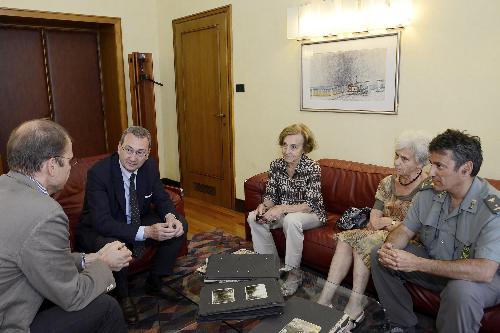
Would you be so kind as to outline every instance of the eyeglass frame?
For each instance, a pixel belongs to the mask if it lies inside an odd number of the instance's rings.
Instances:
[[[74,157],[71,158],[63,156],[55,156],[52,158],[63,158],[68,160],[70,166],[73,167],[78,164],[78,159]]]
[[[139,158],[144,158],[149,155],[150,149],[148,148],[147,150],[143,150],[139,149],[140,150],[135,150],[131,147],[127,145],[125,146],[121,146],[121,148],[126,154],[130,156],[134,155],[138,157]]]

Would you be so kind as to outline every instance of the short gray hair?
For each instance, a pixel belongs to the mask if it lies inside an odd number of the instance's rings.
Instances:
[[[123,133],[120,139],[120,145],[123,145],[124,139],[126,135],[130,133],[134,135],[135,137],[140,138],[146,138],[148,139],[149,149],[151,146],[151,135],[149,131],[147,129],[140,126],[129,126]]]
[[[429,154],[429,144],[431,140],[431,136],[427,132],[423,131],[407,130],[409,131],[405,131],[398,136],[395,141],[395,150],[408,149],[415,154],[415,158],[418,164],[423,166],[428,164]]]
[[[10,169],[30,176],[41,170],[42,163],[52,158],[61,156],[66,148],[71,139],[67,131],[60,125],[48,119],[38,119],[25,122],[20,125],[11,132],[7,145],[7,163]]]

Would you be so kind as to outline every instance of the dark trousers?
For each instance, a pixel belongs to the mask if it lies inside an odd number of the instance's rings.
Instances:
[[[483,283],[461,280],[454,280],[420,272],[400,272],[389,269],[379,264],[377,248],[371,254],[371,271],[374,284],[381,303],[386,310],[390,322],[402,327],[414,327],[417,323],[417,318],[413,311],[412,297],[404,285],[408,281],[440,293],[440,306],[436,321],[437,330],[441,333],[477,332],[480,327],[480,322],[484,313],[484,308],[492,306],[500,303],[500,277],[497,273],[491,283]],[[418,246],[410,244],[404,249],[420,257],[429,258],[424,246]]]
[[[178,254],[187,235],[187,223],[182,219],[184,234],[179,237],[159,242],[154,240],[148,239],[145,244],[146,247],[157,246],[157,251],[153,257],[152,264],[149,270],[152,275],[163,276],[171,274]],[[105,245],[116,240],[123,241],[119,239],[111,237],[104,237],[94,231],[93,237],[89,237],[88,233],[85,237],[77,237],[78,248],[83,251],[92,252],[96,252]],[[113,272],[116,284],[114,294],[119,298],[128,297],[128,268],[126,267],[117,272]],[[157,214],[150,214],[141,218],[141,224],[146,226],[161,222],[164,222]],[[134,244],[127,244],[127,246],[131,251]]]
[[[64,310],[57,306],[53,305],[38,312],[33,321],[30,327],[31,333],[65,333],[69,332],[74,333],[102,332],[119,333],[128,331],[123,316],[121,309],[116,300],[108,295],[104,294],[98,297],[81,310],[69,312]]]

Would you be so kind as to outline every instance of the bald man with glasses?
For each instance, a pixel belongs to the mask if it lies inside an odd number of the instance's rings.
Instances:
[[[132,126],[125,130],[121,137],[117,152],[97,163],[88,171],[85,199],[81,220],[77,227],[76,239],[78,248],[83,251],[93,251],[108,243],[118,240],[125,243],[132,251],[135,257],[141,257],[144,253],[145,248],[154,244],[159,245],[145,285],[146,292],[164,298],[173,298],[162,284],[162,277],[171,274],[175,260],[184,240],[187,230],[187,223],[177,212],[173,203],[163,187],[156,162],[149,157],[151,138],[149,131],[139,126]],[[115,294],[121,306],[126,320],[131,324],[135,323],[139,320],[136,308],[128,293],[127,268],[114,273],[116,284]],[[154,210],[150,210],[153,203]]]

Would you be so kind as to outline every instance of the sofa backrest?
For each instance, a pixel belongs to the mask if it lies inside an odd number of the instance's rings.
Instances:
[[[498,190],[500,190],[500,180],[488,179],[486,179],[490,184]]]
[[[326,210],[331,213],[340,214],[350,207],[372,207],[374,203],[374,196],[380,181],[385,177],[393,173],[394,170],[391,168],[349,161],[334,159],[322,159],[317,161],[321,167],[322,187],[322,192]]]
[[[67,182],[63,190],[54,195],[54,199],[57,200],[62,207],[69,219],[70,237],[70,243],[74,246],[74,238],[76,225],[79,221],[82,212],[87,178],[87,171],[97,162],[108,156],[110,154],[104,154],[90,157],[79,158],[77,164],[72,168]]]

